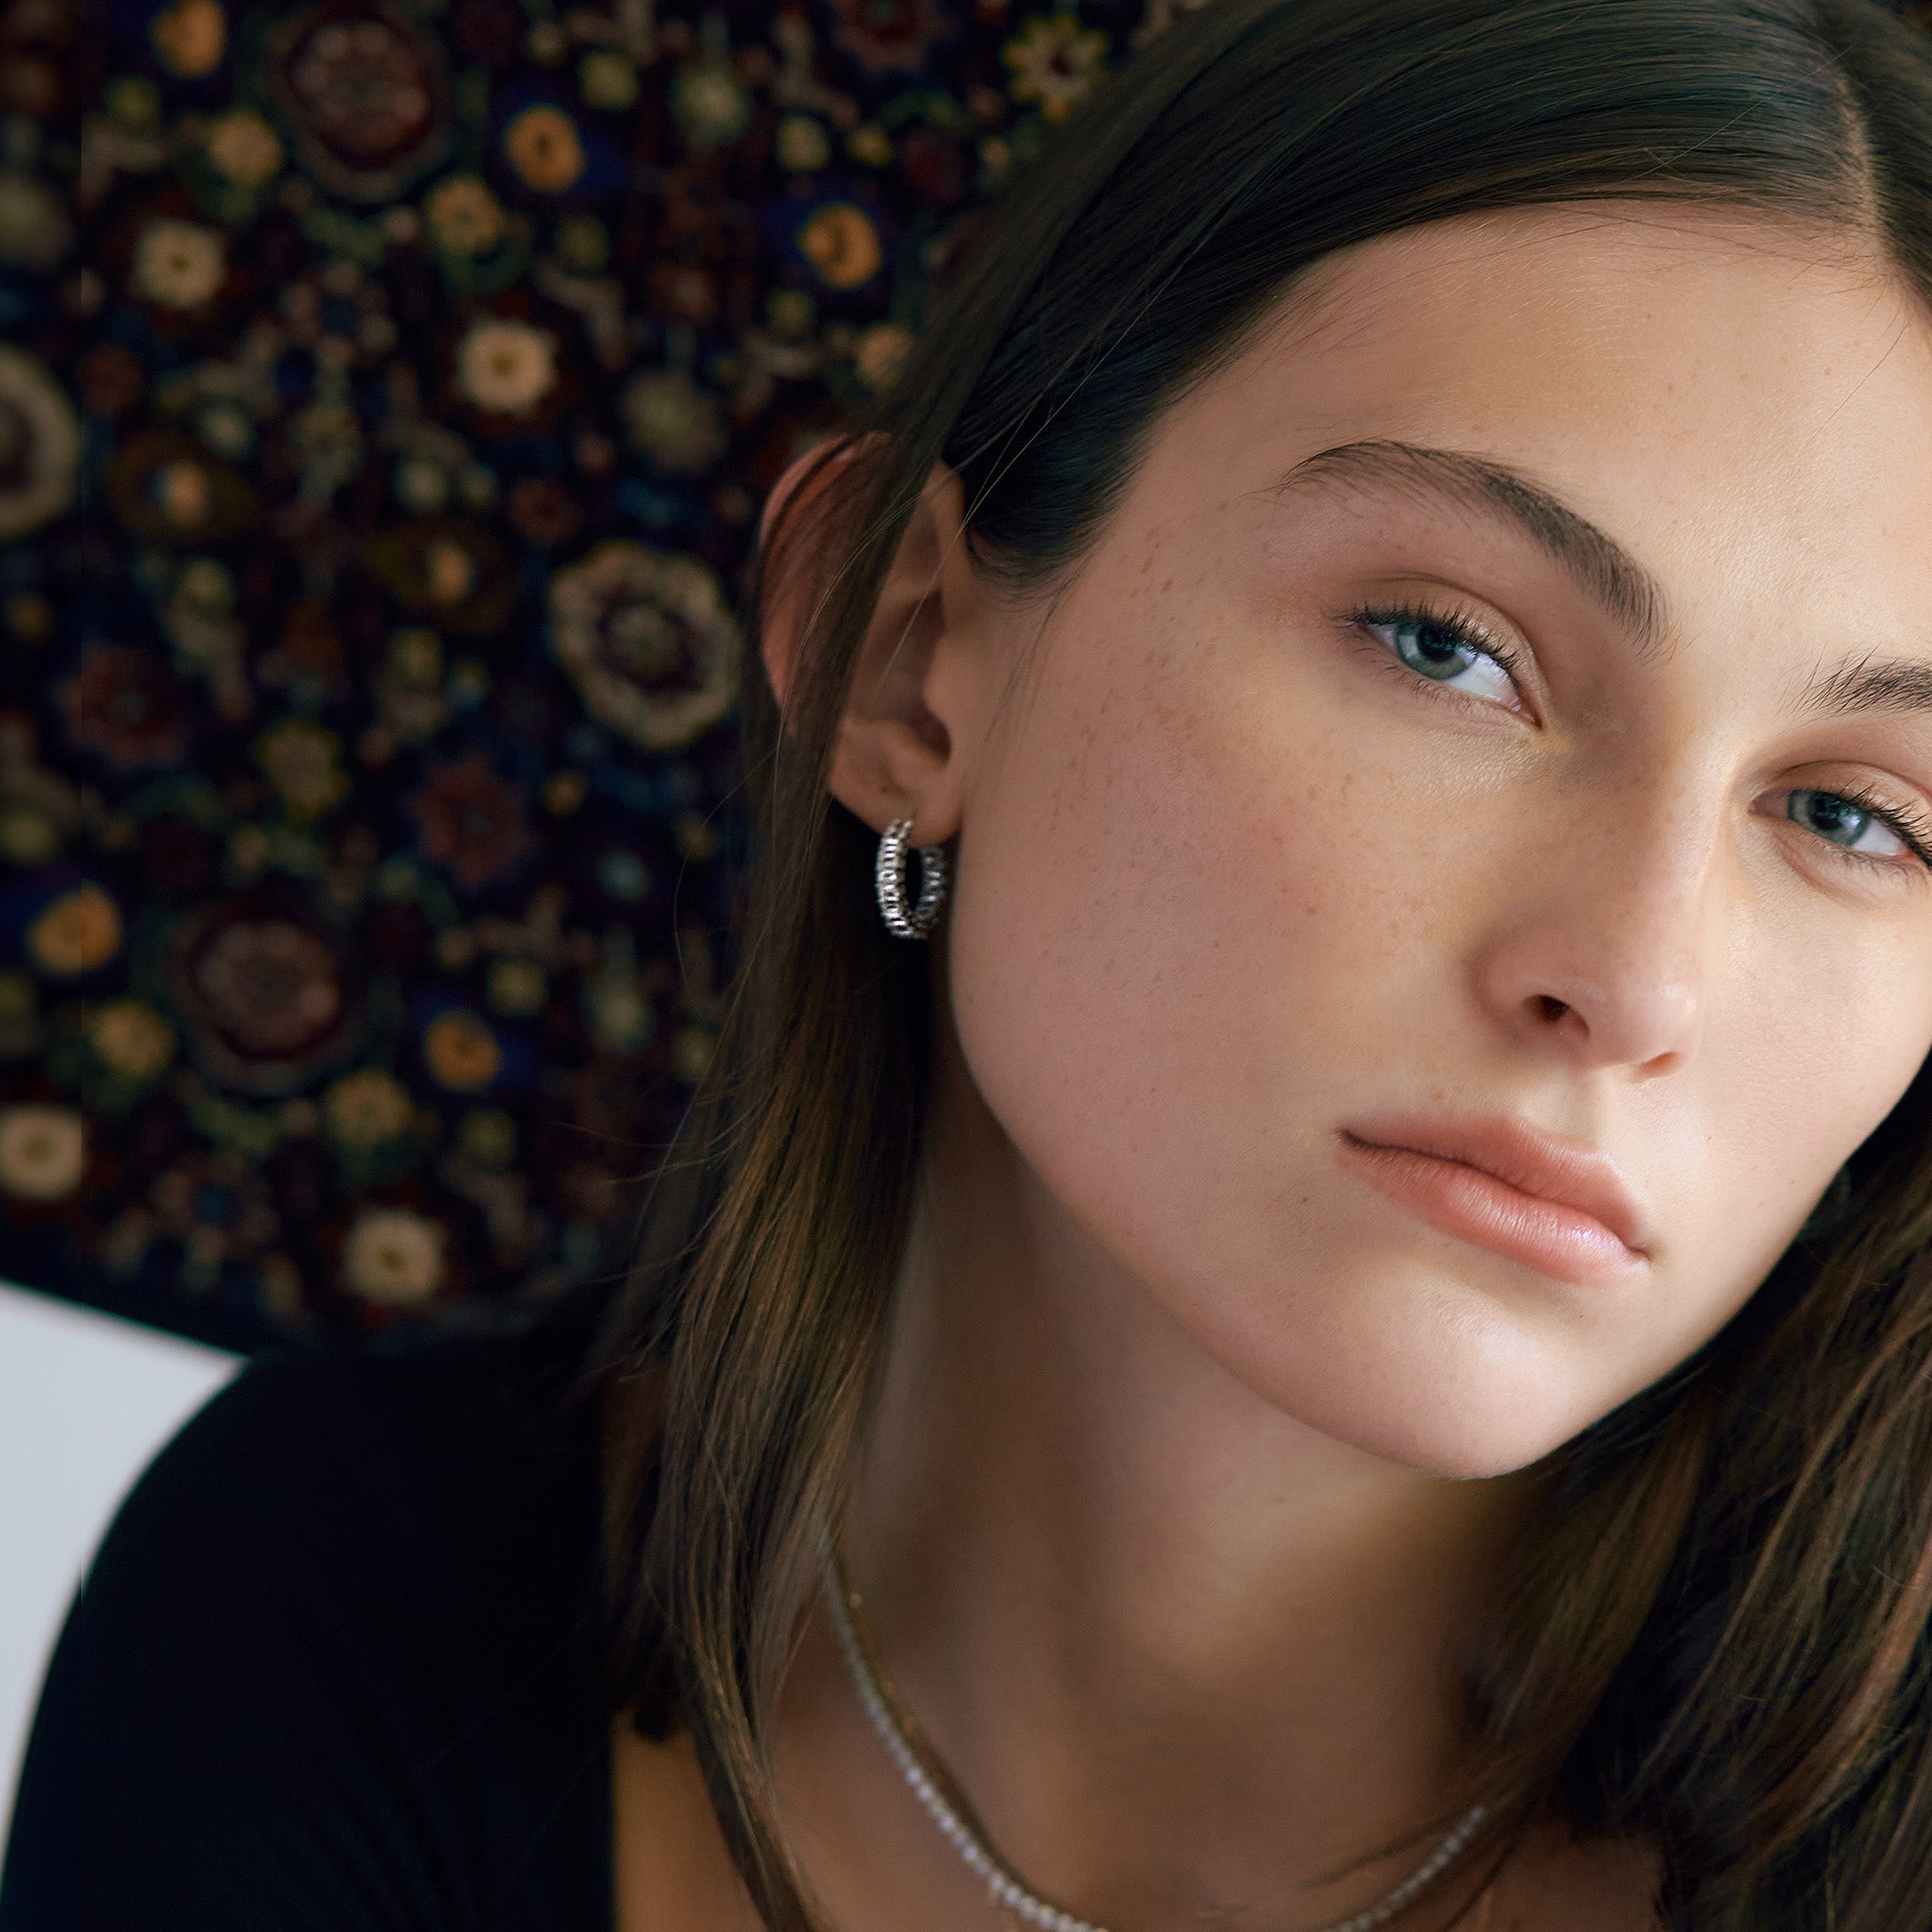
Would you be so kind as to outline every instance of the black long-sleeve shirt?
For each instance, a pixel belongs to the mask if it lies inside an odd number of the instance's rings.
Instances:
[[[0,1891],[0,1932],[611,1932],[611,1913],[609,1733],[594,1689],[600,1485],[592,1410],[558,1417],[532,1398],[582,1343],[577,1325],[551,1321],[527,1333],[276,1351],[251,1359],[154,1458],[115,1516],[75,1597],[51,1661],[25,1757]]]

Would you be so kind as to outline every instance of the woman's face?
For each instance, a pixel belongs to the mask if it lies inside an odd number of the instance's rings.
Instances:
[[[1122,505],[1060,600],[989,619],[1032,668],[970,757],[946,944],[960,1046],[981,1098],[1056,1203],[1211,1354],[1280,1409],[1361,1448],[1443,1474],[1496,1474],[1539,1458],[1694,1351],[1758,1286],[1845,1159],[1895,1104],[1932,1043],[1932,331],[1909,295],[1783,225],[1720,213],[1551,210],[1437,224],[1328,262],[1264,336],[1164,416]]]

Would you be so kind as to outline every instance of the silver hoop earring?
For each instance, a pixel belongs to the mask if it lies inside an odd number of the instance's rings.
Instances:
[[[905,858],[912,818],[895,820],[881,837],[875,863],[875,888],[880,910],[889,931],[907,939],[925,939],[934,925],[947,890],[945,850],[937,845],[916,847],[921,861],[921,882],[918,902],[908,909],[905,891]]]

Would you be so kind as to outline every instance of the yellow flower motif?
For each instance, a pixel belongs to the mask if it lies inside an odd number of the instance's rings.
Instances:
[[[424,1032],[422,1056],[433,1077],[442,1086],[454,1092],[475,1092],[491,1085],[502,1069],[502,1051],[489,1026],[474,1014],[454,1008],[439,1015]]]
[[[23,1104],[0,1108],[0,1191],[40,1205],[54,1202],[74,1191],[86,1168],[86,1133],[82,1116],[71,1108],[43,1104]]]
[[[516,1123],[508,1113],[497,1108],[469,1109],[458,1121],[455,1137],[458,1151],[467,1159],[480,1166],[498,1170],[508,1168],[516,1155]]]
[[[457,380],[466,396],[480,407],[497,413],[514,414],[533,409],[549,392],[556,382],[556,339],[552,332],[514,319],[495,318],[477,321],[465,332],[457,351]]]
[[[25,974],[0,970],[0,1032],[32,1027],[38,1008],[38,997],[32,981]]]
[[[739,138],[750,125],[753,109],[750,96],[728,62],[701,58],[681,68],[672,86],[671,112],[698,147],[722,146]]]
[[[650,370],[638,375],[618,397],[617,406],[632,443],[663,469],[683,473],[700,473],[724,453],[729,439],[719,403],[679,371]]]
[[[504,230],[504,210],[493,191],[479,178],[460,174],[443,181],[425,197],[422,213],[435,244],[448,255],[480,257],[491,253],[500,242]]]
[[[66,254],[73,239],[73,229],[61,198],[34,177],[15,169],[0,170],[0,261],[41,274],[49,273]]]
[[[605,935],[598,970],[585,980],[584,993],[591,1034],[597,1045],[606,1052],[627,1056],[642,1049],[652,1034],[656,1018],[651,999],[638,973],[635,947],[627,930],[619,927]]]
[[[585,54],[579,68],[580,88],[586,104],[596,110],[610,112],[621,111],[634,105],[639,93],[639,81],[637,69],[629,58],[607,49],[599,49]]]
[[[692,1025],[681,1029],[672,1043],[672,1065],[675,1078],[683,1084],[695,1087],[700,1082],[710,1064],[716,1045],[715,1037],[702,1027]]]
[[[62,839],[61,826],[45,810],[29,800],[0,801],[0,860],[24,867],[42,864],[58,853]]]
[[[780,337],[794,340],[802,338],[812,328],[816,312],[814,298],[804,289],[779,287],[770,291],[766,298],[766,315],[769,326]]]
[[[781,167],[796,172],[813,172],[826,166],[831,158],[831,148],[828,134],[820,122],[807,114],[793,113],[782,117],[778,126],[775,144],[777,157]]]
[[[914,343],[911,332],[896,325],[882,323],[868,327],[860,337],[854,351],[854,366],[862,382],[875,392],[887,387]]]
[[[586,157],[576,127],[567,113],[554,105],[538,103],[525,108],[509,122],[502,136],[505,156],[526,185],[540,192],[560,193],[574,185],[586,167]]]
[[[257,763],[294,819],[306,822],[323,816],[346,796],[351,782],[337,762],[342,744],[337,734],[308,719],[292,718],[275,724],[258,740],[254,751]]]
[[[397,629],[388,639],[386,662],[388,670],[400,683],[413,690],[433,690],[440,679],[442,665],[442,642],[436,632],[420,626],[410,626]]]
[[[392,1075],[379,1068],[362,1068],[335,1080],[323,1098],[322,1117],[328,1133],[345,1146],[360,1150],[374,1149],[401,1136],[410,1123],[412,1105],[407,1090]]]
[[[498,1012],[512,1016],[527,1016],[541,1010],[548,992],[546,974],[536,960],[511,955],[495,960],[487,976],[486,996],[491,1007]]]
[[[1049,16],[1034,16],[1025,21],[1019,34],[1003,48],[1003,58],[1011,71],[1009,90],[1016,101],[1038,101],[1042,115],[1051,122],[1064,119],[1092,90],[1102,72],[1108,49],[1107,36],[1099,30],[1082,26],[1076,16],[1059,14]]]
[[[123,921],[114,900],[97,884],[85,883],[61,894],[43,909],[26,930],[25,946],[30,958],[45,973],[58,977],[72,977],[94,971],[114,957],[122,946]]]
[[[112,1001],[95,1009],[87,1024],[88,1041],[98,1059],[112,1072],[128,1081],[145,1084],[164,1071],[174,1057],[176,1042],[175,1031],[158,1011],[145,1002],[130,998]]]
[[[446,1232],[440,1223],[411,1210],[395,1208],[365,1208],[351,1228],[343,1247],[343,1274],[350,1288],[369,1300],[383,1305],[406,1305],[430,1299],[440,1286],[446,1272],[445,1253]]]
[[[243,187],[258,188],[272,180],[283,167],[284,152],[279,136],[260,114],[248,108],[237,108],[215,118],[206,129],[205,146],[209,160],[221,175]]]
[[[137,237],[129,279],[137,295],[161,306],[185,310],[201,306],[217,293],[227,274],[226,243],[221,231],[173,217],[151,221]]]
[[[162,104],[159,87],[145,74],[129,74],[112,76],[101,90],[102,103],[111,119],[124,128],[136,132],[149,132],[158,128],[162,116]]]
[[[821,279],[834,289],[853,289],[871,279],[883,263],[883,249],[876,226],[861,209],[849,203],[831,203],[817,210],[805,223],[798,236],[799,246]]]
[[[555,240],[556,257],[567,268],[579,273],[596,274],[608,267],[611,254],[611,238],[605,223],[593,214],[584,213],[572,216],[558,226]]]
[[[226,52],[227,20],[217,0],[177,0],[177,4],[156,14],[150,27],[150,39],[159,60],[169,72],[181,78],[197,78],[207,75],[219,66]]]

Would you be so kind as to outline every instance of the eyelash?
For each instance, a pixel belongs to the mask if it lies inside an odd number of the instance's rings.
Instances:
[[[1904,843],[1922,867],[1932,872],[1932,826],[1921,816],[1902,808],[1887,804],[1861,786],[1829,787],[1828,795],[1847,802],[1869,813],[1894,833]],[[1876,855],[1854,852],[1842,847],[1835,847],[1844,857],[1868,866],[1889,867],[1893,863]]]
[[[1519,655],[1471,618],[1451,609],[1412,602],[1359,608],[1347,612],[1345,622],[1357,627],[1426,624],[1447,631],[1460,642],[1493,660],[1521,691]],[[1911,810],[1887,803],[1861,786],[1830,788],[1828,795],[1842,800],[1870,814],[1897,836],[1923,869],[1932,873],[1932,824]],[[1416,673],[1384,650],[1378,658],[1409,688],[1421,688],[1433,696],[1464,703],[1487,704],[1492,701],[1462,693]],[[1862,866],[1895,871],[1895,861],[1833,845],[1839,856]]]
[[[1359,608],[1346,613],[1345,622],[1357,627],[1409,624],[1433,626],[1449,632],[1458,641],[1491,658],[1507,673],[1520,692],[1523,689],[1520,657],[1469,616],[1456,611],[1417,602]],[[1489,704],[1490,700],[1470,696],[1419,675],[1396,658],[1382,651],[1378,654],[1406,684],[1422,687],[1436,696],[1464,703]]]

